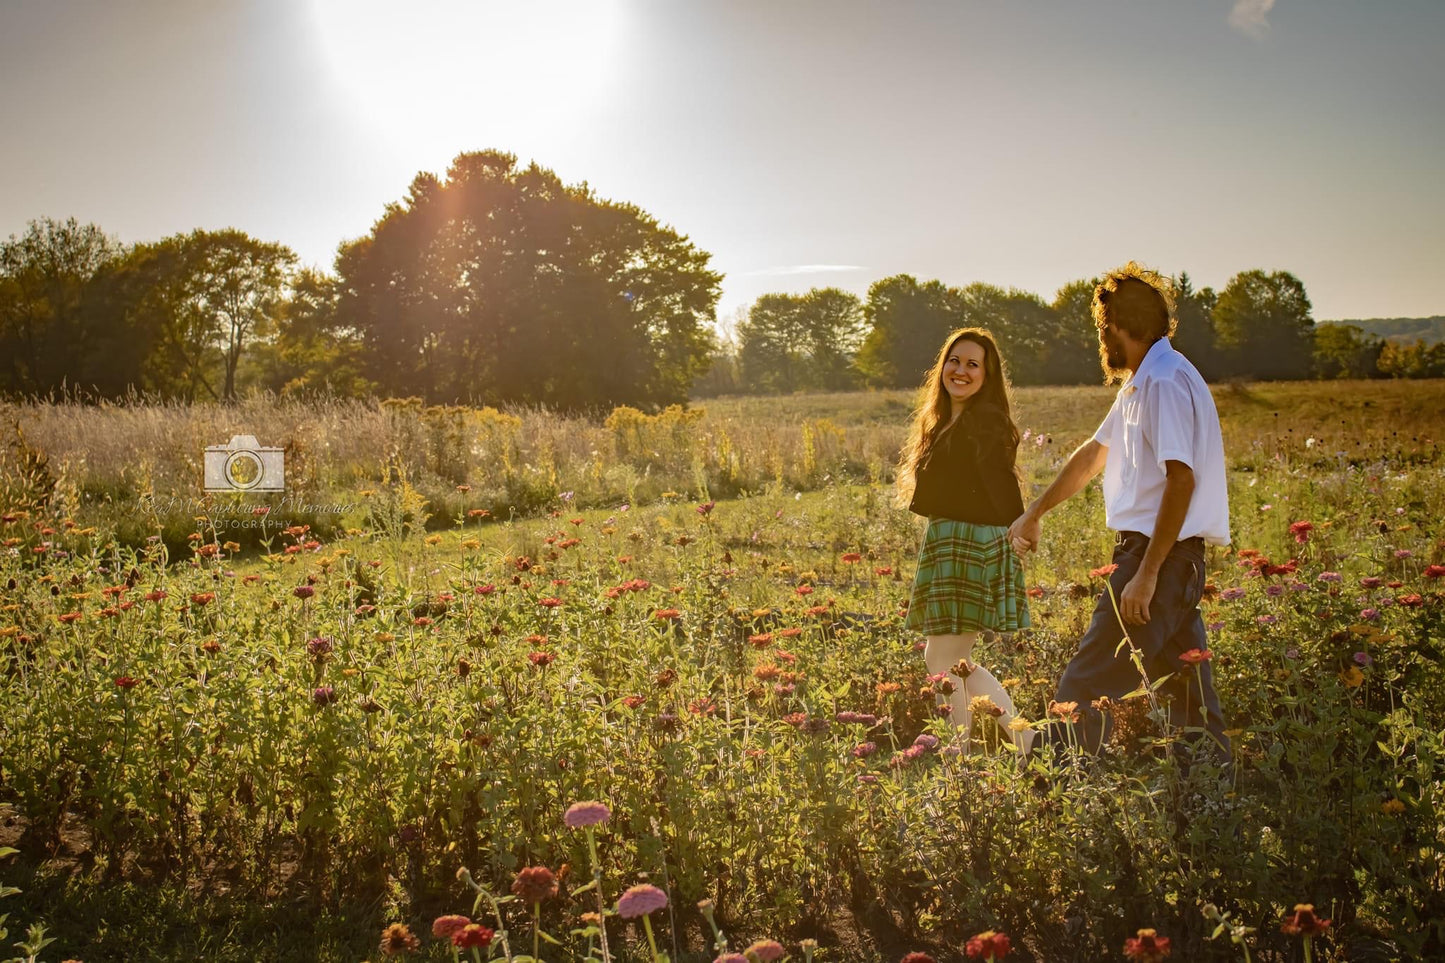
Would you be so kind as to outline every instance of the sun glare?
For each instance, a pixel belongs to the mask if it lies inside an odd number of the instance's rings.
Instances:
[[[500,2],[493,0],[417,0],[404,5],[386,0],[313,0],[314,14],[326,58],[352,106],[367,121],[410,139],[409,148],[451,152],[491,146],[524,152],[558,142],[571,129],[585,122],[597,98],[603,94],[620,33],[620,3],[615,0]]]

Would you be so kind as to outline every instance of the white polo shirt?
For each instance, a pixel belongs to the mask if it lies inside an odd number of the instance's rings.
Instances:
[[[1186,463],[1193,471],[1196,485],[1178,538],[1203,537],[1207,544],[1229,544],[1228,504],[1224,452],[1218,414],[1208,387],[1194,366],[1163,337],[1152,344],[1139,367],[1119,391],[1109,412],[1093,437],[1108,448],[1103,481],[1107,525],[1112,529],[1152,535],[1162,499],[1166,479],[1165,462],[1171,459]]]

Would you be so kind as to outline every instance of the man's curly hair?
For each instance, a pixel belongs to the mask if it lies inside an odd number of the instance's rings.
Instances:
[[[1170,279],[1131,260],[1121,267],[1109,272],[1095,287],[1091,309],[1096,326],[1103,328],[1107,323],[1138,340],[1151,343],[1161,337],[1173,336],[1177,322],[1174,315],[1174,285]]]

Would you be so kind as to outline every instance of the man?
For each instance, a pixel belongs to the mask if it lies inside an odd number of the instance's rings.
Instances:
[[[1129,645],[1120,646],[1127,631],[1150,683],[1169,676],[1157,694],[1169,700],[1170,723],[1185,727],[1195,739],[1206,730],[1226,752],[1229,745],[1210,669],[1206,633],[1198,607],[1205,581],[1204,545],[1228,545],[1228,505],[1222,437],[1213,397],[1196,369],[1168,340],[1174,328],[1166,280],[1132,262],[1106,276],[1095,289],[1093,307],[1106,383],[1124,382],[1108,414],[1092,438],[1078,448],[1047,490],[1010,526],[1010,537],[1019,552],[1037,547],[1042,515],[1080,491],[1102,468],[1107,525],[1117,532],[1110,586],[1098,599],[1088,628],[1058,685],[1056,702],[1077,702],[1080,718],[1071,735],[1093,753],[1107,740],[1111,720],[1090,703],[1105,696],[1116,700],[1140,687],[1142,679]],[[1054,724],[1048,737],[1057,744],[1071,736],[1065,724]]]

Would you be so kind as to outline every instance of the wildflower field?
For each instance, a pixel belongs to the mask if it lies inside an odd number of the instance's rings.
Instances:
[[[1233,766],[1177,767],[1146,696],[1115,705],[1115,739],[1102,758],[1020,761],[983,711],[964,752],[937,711],[947,681],[929,677],[902,617],[923,522],[893,505],[889,485],[908,403],[898,392],[724,401],[650,415],[623,409],[588,419],[395,403],[288,406],[256,399],[235,409],[9,405],[0,481],[0,895],[5,954],[60,960],[644,959],[951,960],[1423,960],[1445,958],[1445,383],[1337,383],[1217,387],[1229,459],[1234,545],[1212,551],[1204,608],[1214,671],[1235,747]],[[978,649],[1032,722],[1072,718],[1049,698],[1095,603],[1111,546],[1096,485],[1046,518],[1043,546],[1025,561],[1035,627]],[[1024,466],[1037,491],[1106,412],[1110,390],[1019,390]],[[242,431],[287,448],[288,495],[200,498],[201,449]]]

